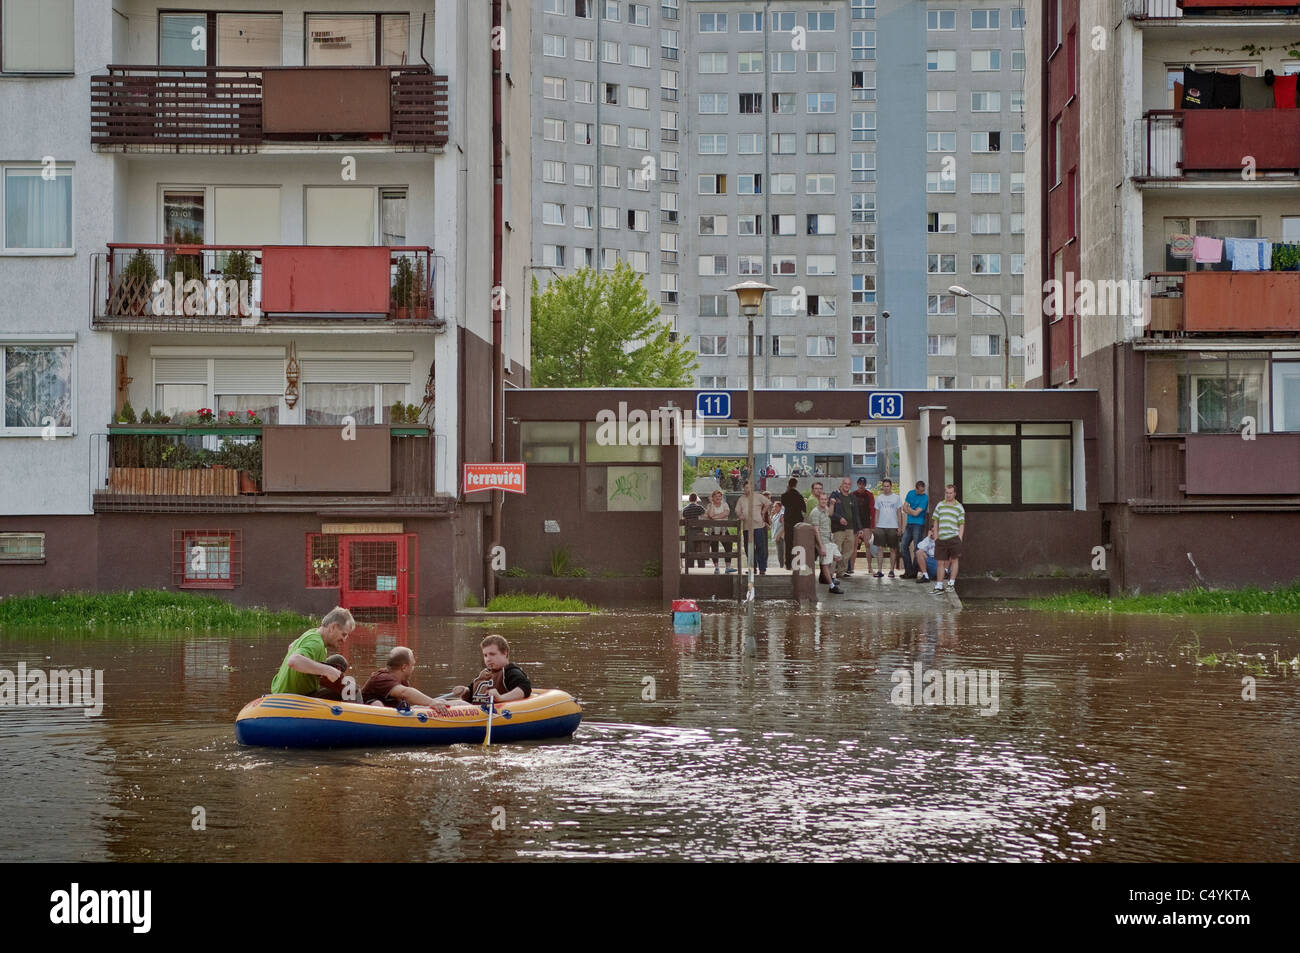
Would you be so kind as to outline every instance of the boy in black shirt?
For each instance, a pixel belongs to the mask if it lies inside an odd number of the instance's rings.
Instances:
[[[509,646],[506,639],[498,635],[490,635],[483,640],[481,645],[484,668],[471,682],[470,686],[456,685],[451,692],[464,701],[475,703],[485,701],[490,698],[496,702],[506,702],[528,698],[531,694],[531,683],[522,669],[509,660]]]

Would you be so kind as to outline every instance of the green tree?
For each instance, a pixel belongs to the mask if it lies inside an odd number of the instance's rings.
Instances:
[[[532,285],[532,387],[690,387],[698,363],[683,341],[670,340],[671,328],[659,319],[660,309],[648,300],[640,275],[620,259],[613,273],[601,273],[589,268],[554,278],[541,293],[535,276]]]

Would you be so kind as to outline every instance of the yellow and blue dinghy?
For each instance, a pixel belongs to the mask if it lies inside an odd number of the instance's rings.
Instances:
[[[247,704],[236,717],[236,740],[243,745],[314,748],[445,745],[483,742],[487,727],[487,708],[453,701],[448,716],[437,716],[431,709],[418,706],[404,710],[285,694],[269,694]],[[528,699],[497,703],[492,716],[491,743],[565,738],[571,736],[580,724],[582,705],[567,693],[556,689],[535,690]]]

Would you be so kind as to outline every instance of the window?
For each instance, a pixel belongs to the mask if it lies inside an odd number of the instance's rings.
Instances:
[[[795,114],[795,93],[774,93],[770,95],[773,114]]]
[[[45,534],[41,532],[0,532],[0,564],[36,564],[45,562]]]
[[[645,232],[649,230],[649,211],[642,209],[629,209],[627,212],[627,226],[629,230],[636,231]]]
[[[610,206],[601,206],[601,229],[617,230],[619,227],[619,208]]]
[[[578,18],[585,18],[590,19],[592,16],[592,10],[594,6],[594,0],[574,0],[574,16]]]
[[[1011,151],[1014,153],[1024,153],[1026,150],[1026,138],[1024,133],[1013,133],[1011,135]]]
[[[1010,94],[1009,110],[1013,113],[1024,113],[1025,109],[1025,94],[1022,90],[1021,92],[1013,91]]]
[[[543,220],[544,224],[553,225],[565,225],[564,209],[564,205],[550,202],[543,202]]]
[[[807,255],[805,261],[805,274],[809,276],[827,276],[836,274],[836,255]]]
[[[977,253],[971,255],[971,274],[1001,274],[1000,264],[1002,255],[994,253]]]
[[[610,83],[601,83],[602,91],[601,98],[603,103],[607,105],[617,105],[619,101],[619,85]]]
[[[728,58],[726,52],[708,52],[699,54],[699,67],[698,71],[702,74],[725,74],[728,69]]]
[[[601,179],[603,189],[604,188],[616,189],[620,187],[620,170],[618,166],[612,165],[602,165],[601,170],[602,174]]]
[[[763,267],[763,259],[761,255],[742,255],[737,257],[737,274],[744,276],[762,276],[764,272]]]
[[[955,193],[956,189],[956,184],[954,179],[947,177],[941,172],[926,172],[926,191],[929,193]]]
[[[797,273],[797,261],[795,256],[781,255],[783,256],[772,256],[771,261],[771,274],[774,276],[795,276]]]
[[[679,235],[675,232],[661,231],[660,236],[661,260],[669,263],[673,263],[677,262],[678,244]]]
[[[806,138],[806,154],[832,154],[836,151],[835,133],[807,133]]]
[[[618,261],[618,253],[616,249],[606,247],[601,249],[602,269],[608,271],[612,271],[616,269]]]
[[[875,345],[875,317],[871,315],[853,315],[852,320],[852,344],[860,346]]]
[[[797,337],[793,335],[771,336],[771,356],[776,357],[792,357],[797,356]]]
[[[629,24],[641,26],[648,26],[649,22],[649,7],[643,4],[631,3],[628,6],[628,16],[627,21]]]
[[[703,174],[697,176],[698,188],[698,194],[702,195],[713,194],[721,195],[726,193],[726,174]]]
[[[590,81],[575,80],[575,91],[574,102],[582,104],[594,104],[594,83]],[[564,87],[561,84],[561,96],[558,98],[563,98],[562,92]]]
[[[981,213],[971,215],[971,234],[1001,234],[1001,213]]]
[[[835,185],[835,176],[831,174],[807,174],[805,178],[805,194],[834,194],[836,190]]]
[[[544,56],[561,57],[566,57],[566,37],[563,35],[544,34],[544,41],[543,48]]]
[[[824,295],[809,295],[807,301],[807,309],[810,317],[828,317],[837,315],[836,298]]]
[[[565,124],[564,120],[544,118],[544,138],[546,141],[559,142],[565,142]]]
[[[810,11],[807,15],[807,28],[809,32],[833,32],[835,28],[835,13],[832,11]]]
[[[737,339],[738,345],[737,354],[741,356],[747,356],[749,352],[749,342],[746,335],[739,335]],[[754,356],[762,356],[763,352],[763,335],[753,335],[752,339]],[[759,383],[756,379],[755,386],[759,387]],[[756,436],[760,432],[756,431]]]
[[[876,77],[874,71],[851,71],[851,87],[853,101],[875,101]]]
[[[1011,69],[1014,71],[1021,71],[1025,70],[1025,50],[1012,50]]]
[[[676,102],[678,98],[678,72],[671,70],[661,69],[661,99],[672,102]]]
[[[992,316],[998,313],[997,309],[1001,307],[1002,296],[999,294],[983,296],[988,303],[974,298],[971,299],[971,315],[979,315]]]
[[[737,65],[738,73],[753,73],[762,72],[763,68],[763,58],[761,52],[742,52],[737,54]]]
[[[634,149],[645,150],[649,148],[649,130],[644,128],[634,127],[629,127],[627,131],[627,147]]]
[[[874,141],[876,137],[876,112],[852,112],[851,135],[853,141]]]
[[[1026,13],[1024,7],[1013,7],[1011,10],[1011,29],[1025,29]]]
[[[742,114],[761,114],[763,110],[763,93],[741,93],[739,96],[739,112]]]
[[[955,376],[949,375],[931,375],[929,378],[929,385],[930,389],[956,389],[956,380]]]
[[[971,30],[997,30],[1001,27],[999,23],[1000,9],[976,9],[971,11]]]
[[[1010,257],[1011,263],[1011,274],[1016,275],[1024,275],[1025,254],[1021,253],[1012,253]],[[1023,296],[1020,296],[1023,300]]]
[[[700,215],[699,220],[699,235],[708,235],[724,236],[728,234],[728,220],[726,215]]]
[[[699,335],[698,340],[698,353],[703,356],[725,356],[728,352],[726,335]]]
[[[763,28],[763,15],[760,11],[756,13],[742,13],[738,14],[738,32],[744,33],[761,32]]]
[[[971,134],[971,153],[993,153],[1000,152],[1000,132],[976,132]]]
[[[614,22],[621,22],[621,16],[620,3],[616,0],[604,0],[602,15],[603,20]]]
[[[853,19],[874,19],[875,15],[875,0],[851,0],[852,16]]]
[[[771,28],[772,32],[793,32],[796,25],[796,14],[793,12],[772,11],[770,15],[771,17]]]
[[[617,146],[620,144],[620,128],[619,124],[605,123],[600,124],[601,138],[602,145]]]
[[[674,304],[678,303],[678,274],[666,272],[661,272],[660,280],[661,282],[661,303]]]
[[[727,13],[700,13],[698,17],[698,28],[700,33],[723,33],[727,32]]]
[[[792,195],[796,194],[796,175],[792,173],[779,173],[771,175],[771,194],[776,195]]]
[[[739,174],[737,177],[737,194],[744,195],[762,195],[762,174]]]
[[[807,357],[832,357],[836,356],[835,336],[829,336],[817,335],[808,337],[806,341],[807,351]]]
[[[956,274],[956,254],[928,254],[927,259],[927,274]]]
[[[0,378],[4,383],[4,416],[0,434],[23,436],[41,434],[46,427],[53,426],[55,435],[71,435],[73,423],[72,345],[54,346],[31,344],[11,344],[0,347]]]
[[[1011,295],[1011,314],[1023,316],[1024,312],[1024,294]],[[1012,355],[1016,357],[1018,353],[1013,345]]]
[[[875,252],[875,236],[866,234],[852,234],[851,239],[851,261],[855,264],[867,264],[874,263],[876,259]]]
[[[556,100],[566,100],[565,83],[564,78],[545,76],[543,78],[543,92],[544,98]]]
[[[927,133],[927,152],[934,153],[950,153],[955,151],[955,132],[943,131],[932,131]]]
[[[971,112],[1001,112],[1001,93],[997,91],[977,91],[971,93]]]
[[[772,155],[793,155],[796,151],[796,141],[795,134],[791,133],[771,133],[769,150]]]
[[[792,73],[796,71],[797,67],[797,60],[796,53],[791,51],[782,51],[770,54],[770,71],[773,73]]]
[[[828,389],[836,389],[838,380],[833,376],[808,376],[807,381],[807,388],[811,390]],[[809,427],[808,432],[809,438],[834,438],[836,434],[836,428]]]
[[[927,295],[927,315],[953,315],[957,314],[956,303],[956,296],[951,294]]]
[[[832,93],[809,93],[806,98],[806,111],[811,114],[835,113],[836,109],[836,95]]]
[[[857,183],[874,182],[876,178],[876,157],[874,153],[862,152],[853,152],[851,156],[851,181]]]
[[[1000,179],[1000,173],[972,173],[970,177],[970,190],[972,194],[996,194],[1001,192]]]
[[[974,357],[994,357],[1001,356],[1001,336],[994,334],[972,334],[971,339],[970,355]]]
[[[768,296],[767,300],[771,302],[771,315],[781,317],[793,317],[798,313],[795,306],[795,295],[775,294],[775,293]]]
[[[677,60],[679,47],[679,34],[677,30],[661,29],[661,53],[664,58],[671,60]]]
[[[956,484],[959,498],[967,509],[983,507],[1069,509],[1073,502],[1071,425],[1067,423],[993,424],[963,423],[958,435],[944,446],[945,481]],[[1003,386],[999,376],[972,376],[972,388],[991,388]]]
[[[832,52],[807,52],[806,72],[836,72],[836,54]]]
[[[725,114],[727,110],[727,96],[723,93],[703,93],[698,95],[698,113],[703,114]]]
[[[876,298],[875,275],[853,275],[851,278],[852,304],[875,304]]]
[[[178,530],[173,530],[172,563],[172,583],[180,588],[232,589],[243,583],[242,530]]]
[[[543,244],[543,265],[553,267],[563,267],[565,264],[565,246],[561,246],[548,244]]]
[[[731,294],[717,294],[715,295],[701,295],[699,301],[699,312],[701,317],[728,317],[729,302],[732,296]]]
[[[589,62],[594,62],[594,45],[593,40],[574,38],[574,58],[576,61]]]
[[[642,45],[629,44],[628,49],[628,64],[634,67],[645,68],[649,68],[649,48]]]
[[[796,226],[796,216],[792,214],[773,214],[771,217],[771,234],[775,236],[794,235]]]
[[[588,206],[574,206],[573,213],[573,225],[579,228],[592,229],[592,208]]]
[[[927,15],[927,29],[931,31],[951,31],[955,29],[956,10],[928,10]]]
[[[49,168],[54,178],[45,178],[46,168],[41,165],[15,164],[0,164],[0,177],[4,180],[0,193],[0,253],[27,255],[72,253],[73,249],[73,191],[72,168],[55,164]]]
[[[956,212],[929,212],[927,216],[927,233],[956,233]]]
[[[728,274],[728,259],[726,255],[700,255],[698,259],[698,275],[703,276],[722,276]]]
[[[927,50],[926,70],[932,72],[939,72],[956,71],[956,50]]]
[[[927,94],[927,112],[956,112],[956,91],[947,91],[929,90]]]
[[[580,187],[587,187],[589,188],[594,186],[594,166],[587,164],[575,164],[574,169],[574,185]]]
[[[851,58],[855,61],[875,60],[876,56],[876,36],[875,31],[868,31],[858,30],[851,33]]]
[[[1164,355],[1148,354],[1146,362],[1146,389],[1149,406],[1160,407],[1161,431],[1172,432],[1176,421],[1177,433],[1240,433],[1246,416],[1254,417],[1260,432],[1268,431],[1270,422],[1282,423],[1288,430],[1297,426],[1294,418],[1298,364],[1273,360],[1271,375],[1267,352],[1234,351],[1228,352],[1206,350]],[[1270,376],[1274,386],[1271,402],[1269,398]]]
[[[649,89],[641,87],[631,86],[628,89],[627,104],[629,108],[645,110],[649,108]]]
[[[706,375],[700,377],[699,388],[708,390],[725,389],[728,385],[726,376],[710,376]]]
[[[956,356],[957,339],[955,335],[948,335],[932,334],[927,336],[927,356]]]
[[[543,181],[547,183],[556,184],[564,184],[565,180],[565,163],[553,160],[543,160]]]
[[[759,133],[743,133],[737,135],[737,153],[741,155],[753,155],[762,153],[762,135]]]
[[[762,216],[757,214],[738,215],[738,220],[737,235],[746,236],[762,235]]]
[[[1015,235],[1023,235],[1025,230],[1024,221],[1024,213],[1011,213],[1010,218],[1010,234]]]

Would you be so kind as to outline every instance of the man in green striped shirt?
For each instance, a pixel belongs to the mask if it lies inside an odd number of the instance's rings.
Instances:
[[[944,592],[944,581],[945,568],[950,572],[946,585],[947,591],[954,591],[965,528],[965,509],[956,498],[956,490],[954,484],[946,484],[944,500],[933,509],[932,519],[939,532],[934,554],[937,565],[934,593]]]

